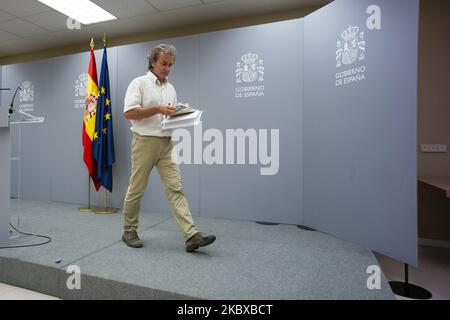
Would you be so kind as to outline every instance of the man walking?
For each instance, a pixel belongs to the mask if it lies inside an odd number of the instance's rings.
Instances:
[[[133,134],[131,149],[131,175],[127,192],[124,203],[124,231],[122,239],[128,246],[136,248],[142,247],[143,243],[137,233],[139,219],[140,201],[145,192],[151,171],[154,166],[158,169],[172,213],[185,238],[186,252],[192,252],[200,247],[206,246],[214,242],[217,237],[199,232],[193,221],[183,190],[179,167],[173,157],[174,148],[171,138],[172,130],[163,130],[161,123],[165,116],[169,116],[174,113],[177,100],[175,88],[168,82],[167,78],[175,61],[176,51],[175,46],[162,44],[152,49],[148,57],[148,73],[135,79],[129,84],[124,101],[124,116],[131,121]]]

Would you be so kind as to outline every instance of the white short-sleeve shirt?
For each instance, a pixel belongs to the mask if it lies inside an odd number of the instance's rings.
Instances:
[[[169,104],[175,106],[177,103],[176,89],[167,80],[161,84],[157,77],[150,71],[146,75],[136,78],[129,84],[124,101],[124,112],[135,108],[148,106],[155,104]],[[150,117],[139,120],[131,120],[132,125],[131,130],[139,135],[148,136],[159,136],[164,137],[171,136],[173,130],[162,130],[162,122],[165,117],[161,114],[157,114]]]

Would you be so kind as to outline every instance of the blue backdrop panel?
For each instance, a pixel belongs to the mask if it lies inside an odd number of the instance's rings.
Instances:
[[[200,107],[206,110],[203,120],[203,133],[212,128],[219,130],[223,137],[223,162],[231,155],[232,148],[226,148],[226,143],[232,143],[231,139],[227,139],[226,130],[244,129],[250,136],[253,132],[252,144],[248,139],[245,148],[246,157],[242,164],[237,162],[237,142],[234,143],[234,160],[225,165],[202,163],[200,177],[200,192],[201,214],[206,216],[298,224],[302,219],[302,109],[303,105],[302,84],[303,75],[302,64],[303,21],[299,19],[282,22],[204,34],[200,36]],[[278,153],[278,159],[272,158],[271,164],[263,165],[259,152],[265,154]],[[260,135],[267,136],[267,140],[278,144],[278,149],[261,139]],[[251,162],[250,154],[255,154],[258,149],[258,157]],[[203,147],[209,146],[210,142],[205,141]],[[265,175],[264,168],[269,170]],[[279,139],[275,136],[279,131]]]
[[[410,0],[382,1],[338,0],[305,18],[305,34],[304,139],[304,222],[309,226],[360,244],[413,265],[417,265],[416,142],[418,16],[418,1]]]
[[[27,124],[13,125],[11,129],[12,135],[12,156],[18,160],[12,160],[12,180],[11,185],[12,195],[17,197],[40,200],[48,200],[86,204],[88,199],[88,177],[87,170],[82,158],[83,148],[81,142],[84,101],[86,93],[86,86],[87,68],[89,61],[89,53],[81,53],[22,64],[5,66],[3,84],[12,87],[22,86],[26,95],[18,95],[16,100],[15,107],[24,109],[33,115],[45,117],[45,122],[41,124]],[[111,85],[114,89],[112,93],[113,117],[115,121],[116,106],[117,48],[109,48],[108,55]],[[103,193],[97,194],[92,190],[93,202],[98,205],[103,204]],[[96,50],[96,59],[100,69],[102,50]],[[117,205],[115,198],[111,196],[113,205]],[[5,96],[3,101],[7,100]]]
[[[52,108],[57,106],[58,102],[53,100],[51,93],[57,88],[56,83],[53,79],[58,75],[55,69],[48,68],[52,60],[44,60],[33,62],[3,67],[3,85],[14,89],[20,86],[24,89],[18,93],[15,100],[14,109],[20,109],[31,114],[45,117],[45,124],[16,124],[11,126],[12,155],[21,159],[13,160],[12,174],[17,180],[12,186],[13,196],[46,201],[51,200],[51,185],[52,177],[51,164],[53,160],[52,143],[57,136],[64,135],[62,128],[56,132],[52,130],[51,124],[58,120],[51,114]],[[11,98],[4,95],[2,99],[3,103],[9,105]]]
[[[417,263],[416,140],[418,0],[379,1],[339,0],[302,19],[117,47],[108,49],[116,152],[114,170],[114,191],[109,204],[121,208],[130,176],[130,122],[122,116],[124,93],[132,79],[147,72],[147,50],[159,43],[174,43],[178,50],[177,61],[169,78],[178,91],[178,99],[205,110],[202,126],[188,129],[191,140],[191,157],[181,167],[185,190],[192,212],[204,216],[308,225],[320,230],[363,245],[413,265]],[[12,155],[21,158],[20,162],[12,162],[12,193],[21,188],[21,198],[86,203],[87,175],[82,158],[81,140],[83,75],[87,70],[89,55],[87,51],[79,54],[2,67],[2,85],[7,87],[26,86],[27,92],[17,99],[17,104],[33,109],[32,114],[46,117],[45,123],[12,128]],[[142,203],[142,211],[169,212],[165,194],[155,170]],[[93,193],[93,203],[103,204],[103,193]],[[238,149],[238,139],[228,135],[240,133],[245,147]],[[10,96],[2,93],[2,104],[9,104]],[[98,50],[96,54],[99,72],[102,53]],[[218,163],[208,163],[208,157],[214,156]],[[18,180],[19,163],[21,176]]]

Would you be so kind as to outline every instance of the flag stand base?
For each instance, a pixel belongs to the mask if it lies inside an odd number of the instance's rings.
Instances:
[[[113,208],[108,207],[108,192],[105,188],[104,199],[104,206],[102,207],[97,207],[92,211],[95,212],[97,214],[113,214],[120,210],[119,209]]]
[[[92,206],[90,207],[82,207],[78,208],[78,211],[84,213],[114,213],[118,211],[118,209],[112,208],[106,208],[98,206]],[[113,210],[115,211],[110,211]]]
[[[409,265],[405,264],[405,282],[394,281],[390,281],[389,284],[391,288],[394,293],[400,296],[414,299],[419,300],[417,299],[426,300],[432,298],[432,293],[426,289],[413,284],[409,283],[409,279],[408,272]]]
[[[119,211],[117,210],[119,209],[114,208],[102,207],[98,207],[93,210],[96,214],[113,214]]]

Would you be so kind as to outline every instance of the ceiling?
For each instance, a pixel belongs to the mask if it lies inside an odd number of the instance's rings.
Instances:
[[[92,35],[99,40],[105,31],[109,38],[123,38],[151,32],[159,32],[171,29],[210,23],[215,21],[290,11],[320,6],[328,3],[332,0],[91,0],[117,17],[118,20],[90,25],[81,25],[80,30],[74,22],[68,24],[68,17],[44,5],[36,0],[0,0],[0,59],[9,58],[19,55],[88,43]]]

